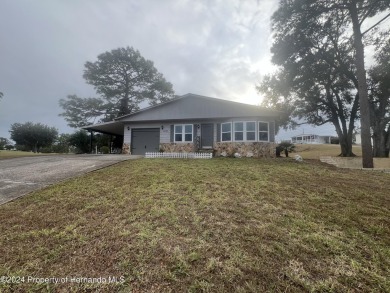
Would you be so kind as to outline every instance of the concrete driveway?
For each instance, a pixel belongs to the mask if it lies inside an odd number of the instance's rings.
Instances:
[[[0,205],[19,197],[25,195],[30,192],[44,187],[68,178],[74,177],[95,170],[115,164],[122,161],[141,157],[139,156],[119,155],[51,155],[47,156],[26,157],[11,159],[0,160]]]

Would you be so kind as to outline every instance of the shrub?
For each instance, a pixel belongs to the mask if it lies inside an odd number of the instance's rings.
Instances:
[[[53,153],[53,151],[52,147],[44,147],[40,149],[40,152],[43,153]]]
[[[340,144],[340,141],[338,137],[332,137],[331,140],[331,144]]]
[[[109,147],[105,146],[102,146],[100,149],[101,153],[106,154],[110,153],[109,152]]]
[[[277,156],[281,157],[280,156],[280,153],[283,152],[284,152],[286,157],[288,157],[288,153],[291,152],[293,152],[295,149],[295,145],[292,143],[287,141],[283,141],[275,148],[277,149],[276,152]]]
[[[7,150],[11,150],[15,148],[14,147],[13,145],[5,145],[5,149]]]

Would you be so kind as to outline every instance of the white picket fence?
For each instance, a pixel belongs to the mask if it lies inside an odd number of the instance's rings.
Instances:
[[[177,153],[157,152],[146,152],[145,154],[145,158],[176,158],[195,159],[211,159],[212,157],[212,153]]]

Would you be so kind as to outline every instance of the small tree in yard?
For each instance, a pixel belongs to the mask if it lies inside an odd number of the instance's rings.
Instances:
[[[27,151],[31,151],[38,152],[43,147],[49,147],[53,144],[57,137],[58,133],[57,129],[40,123],[35,124],[31,122],[28,122],[23,124],[17,123],[12,124],[10,129],[11,139],[14,140],[19,147]]]
[[[100,149],[101,153],[106,154],[108,154],[110,150],[108,146],[102,146]]]
[[[284,152],[285,156],[288,157],[289,152],[293,152],[295,149],[295,145],[290,142],[286,141],[282,142],[276,147],[276,156],[279,157],[280,157],[281,152]]]

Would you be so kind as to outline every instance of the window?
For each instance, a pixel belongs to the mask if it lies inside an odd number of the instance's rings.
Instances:
[[[191,124],[184,124],[182,125],[175,125],[174,128],[174,138],[175,142],[192,142],[193,140],[193,125]]]
[[[269,141],[269,137],[268,132],[269,134],[268,126],[268,122],[259,122],[259,133],[258,140],[261,141]]]
[[[254,122],[234,122],[234,140],[237,141],[255,141],[256,139],[256,129],[255,131],[256,123]]]
[[[231,141],[232,124],[230,122],[228,123],[222,123],[221,126],[221,141]]]
[[[243,141],[244,139],[244,123],[242,122],[234,122],[234,140],[237,141]]]
[[[246,129],[246,140],[249,141],[255,141],[256,139],[256,134],[255,136],[256,130],[255,131],[256,123],[254,122],[247,122],[245,123]]]
[[[241,141],[245,142],[264,141],[269,141],[269,122],[243,121],[238,121],[232,123],[230,122],[221,124],[221,141],[237,141],[237,142]],[[258,123],[258,128],[257,130],[256,123]],[[258,134],[255,132],[258,131]]]

